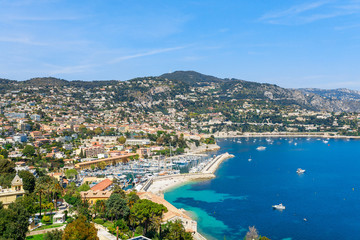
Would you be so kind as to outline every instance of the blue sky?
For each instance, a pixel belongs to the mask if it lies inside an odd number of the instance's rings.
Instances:
[[[67,1],[45,0],[0,0],[0,77],[19,80],[25,80],[33,77],[52,76],[72,80],[106,80],[111,79],[124,80],[141,76],[154,76],[177,70],[193,70],[206,74],[222,77],[232,77],[251,81],[272,83],[284,87],[352,88],[360,90],[360,0],[323,0],[318,1],[290,0],[227,0],[223,1],[203,0],[170,0],[166,1],[150,0],[87,0]]]

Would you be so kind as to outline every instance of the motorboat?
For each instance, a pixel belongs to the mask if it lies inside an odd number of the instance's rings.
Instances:
[[[300,168],[298,168],[296,172],[299,174],[301,174],[305,172],[305,170]]]
[[[266,149],[266,147],[262,146],[260,146],[256,148],[258,151],[262,151]]]
[[[272,207],[277,210],[285,210],[285,206],[281,203],[277,205],[273,205]]]

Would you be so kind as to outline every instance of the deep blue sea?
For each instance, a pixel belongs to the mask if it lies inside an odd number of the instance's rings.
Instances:
[[[216,179],[188,184],[177,188],[165,194],[165,199],[177,207],[189,210],[198,222],[198,230],[210,239],[221,239],[234,240],[243,239],[249,226],[255,226],[260,234],[273,240],[282,239],[316,240],[327,239],[360,239],[360,140],[329,139],[327,143],[319,139],[293,138],[271,138],[271,141],[261,138],[239,139],[218,140],[221,150],[213,154],[228,152],[235,155],[235,158],[229,159],[222,163],[216,173]],[[272,205],[282,203],[287,207],[284,211],[273,210]],[[301,176],[296,173],[297,167],[307,170]],[[261,151],[255,150],[259,146],[265,146],[267,150]]]

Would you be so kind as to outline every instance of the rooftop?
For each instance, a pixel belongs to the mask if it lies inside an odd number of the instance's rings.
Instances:
[[[106,189],[110,186],[111,186],[113,182],[109,179],[106,179],[102,181],[91,188],[91,190],[96,191],[102,191]]]

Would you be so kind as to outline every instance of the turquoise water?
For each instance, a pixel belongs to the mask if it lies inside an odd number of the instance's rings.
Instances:
[[[210,239],[224,239],[225,235],[227,240],[243,239],[249,226],[255,226],[261,235],[266,236],[272,239],[360,239],[360,141],[354,140],[331,139],[327,144],[323,140],[299,138],[286,139],[274,138],[270,142],[263,138],[241,139],[242,143],[235,142],[231,139],[219,140],[221,150],[215,154],[227,152],[235,155],[235,158],[229,159],[222,163],[216,174],[216,179],[184,185],[165,194],[165,198],[177,207],[189,210],[198,222],[198,230]],[[282,203],[287,207],[284,211],[273,210],[271,205]],[[299,176],[296,172],[297,168],[307,169],[305,173]],[[266,146],[266,151],[256,151],[257,146]],[[251,157],[252,161],[247,161]]]

